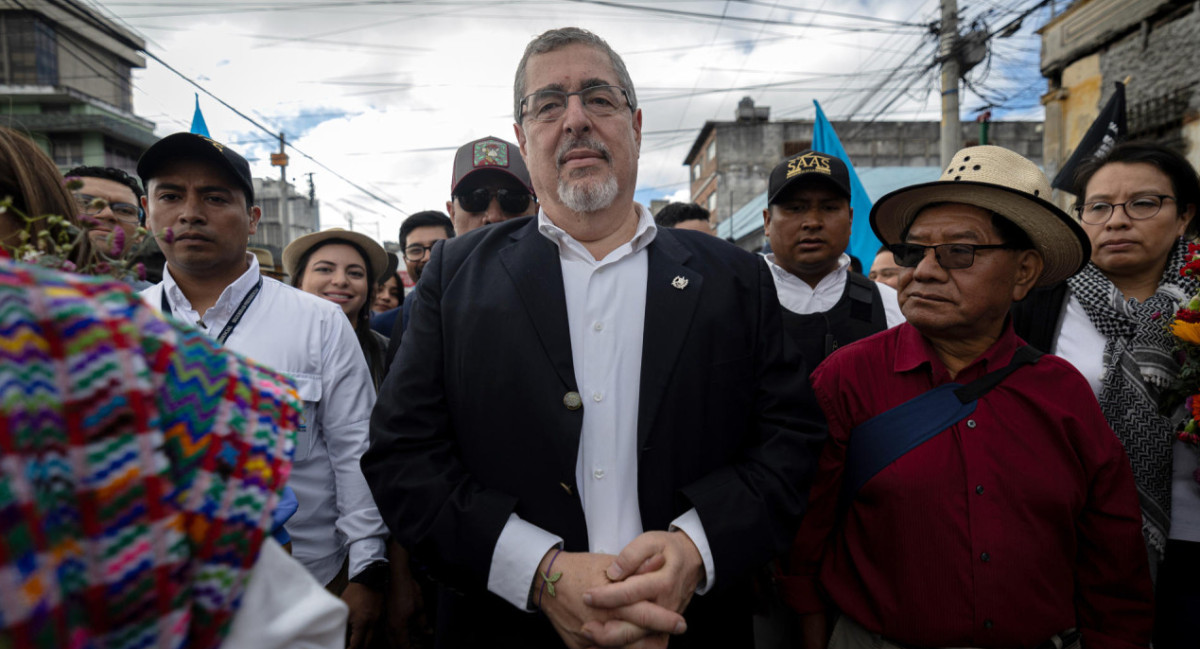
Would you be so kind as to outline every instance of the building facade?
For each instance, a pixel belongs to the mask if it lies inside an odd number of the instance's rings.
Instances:
[[[134,115],[132,99],[132,68],[145,68],[144,41],[131,32],[73,0],[0,0],[0,115],[0,124],[31,136],[63,170],[82,164],[115,167],[133,173],[140,154],[156,140],[153,123]]]
[[[709,121],[704,125],[684,161],[688,167],[692,201],[709,209],[716,222],[722,222],[766,191],[770,171],[785,158],[811,147],[814,125],[812,120],[769,121],[769,107],[756,107],[750,98],[744,98],[738,106],[735,121]],[[832,124],[856,169],[888,167],[918,167],[936,169],[940,166],[939,157],[940,126],[938,122],[907,122],[883,121],[867,122],[837,121]],[[1042,160],[1042,125],[1037,122],[991,122],[988,134],[988,143],[1007,147],[1040,164]],[[981,143],[980,126],[973,122],[963,123],[963,146]]]
[[[1126,82],[1127,123],[1130,138],[1154,140],[1182,151],[1196,168],[1200,168],[1200,47],[1200,9],[1195,2],[1176,0],[1078,0],[1041,28],[1041,70],[1050,87],[1041,100],[1045,108],[1045,169],[1052,178],[1071,154],[1116,88],[1115,82]],[[1056,199],[1064,206],[1072,197],[1060,194]]]
[[[282,199],[281,182],[277,179],[253,178],[256,204],[261,208],[262,214],[257,231],[249,240],[249,246],[268,249],[274,255],[277,263],[281,263],[283,249],[293,240],[306,234],[320,230],[320,201],[315,199],[311,200],[308,195],[296,192],[294,185],[287,185],[287,212],[282,209],[286,202]]]

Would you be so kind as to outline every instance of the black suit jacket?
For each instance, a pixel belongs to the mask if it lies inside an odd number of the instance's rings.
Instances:
[[[450,587],[439,610],[442,646],[554,646],[556,637],[544,617],[520,611],[485,589],[494,546],[511,512],[564,538],[566,551],[588,551],[584,514],[574,481],[584,406],[574,411],[564,405],[564,395],[576,389],[558,247],[537,231],[535,217],[499,223],[437,245],[422,275],[407,332],[371,419],[371,446],[361,463],[383,517],[399,541],[428,563],[437,578]],[[789,545],[801,516],[825,427],[798,356],[784,345],[779,304],[769,272],[760,258],[709,235],[660,228],[648,251],[648,279],[638,422],[638,494],[644,530],[662,530],[687,509],[696,507],[714,557],[716,589],[695,599],[687,612],[689,632],[670,646],[728,646],[749,642],[750,619],[745,587],[752,572]],[[688,280],[683,291],[671,285],[677,276]]]

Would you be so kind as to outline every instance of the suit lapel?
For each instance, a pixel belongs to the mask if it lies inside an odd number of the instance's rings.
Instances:
[[[513,233],[514,243],[499,252],[501,261],[513,282],[532,321],[544,350],[551,361],[564,386],[564,392],[577,390],[574,371],[561,267],[558,252],[555,245],[537,232],[537,219],[533,218],[527,226]]]
[[[643,448],[660,406],[666,388],[672,375],[685,340],[689,334],[690,323],[702,293],[703,277],[699,272],[684,265],[691,254],[668,228],[660,228],[653,243],[649,247],[645,323],[644,327],[638,422],[638,449]]]

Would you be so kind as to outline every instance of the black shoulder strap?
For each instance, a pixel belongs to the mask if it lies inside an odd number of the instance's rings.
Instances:
[[[1029,346],[1023,346],[1015,352],[1010,363],[1003,367],[988,373],[965,386],[953,383],[943,384],[877,415],[858,425],[851,431],[847,446],[842,488],[839,498],[839,510],[846,511],[861,487],[880,471],[910,451],[937,436],[972,413],[981,397],[996,387],[1014,371],[1027,364],[1036,363],[1042,353]]]
[[[878,310],[881,317],[883,315],[882,304],[878,296],[878,289],[874,286],[874,282],[851,270],[848,274],[848,296],[851,302],[851,310],[850,317],[861,322],[875,324],[874,311]],[[881,331],[887,327],[885,321],[879,329]]]

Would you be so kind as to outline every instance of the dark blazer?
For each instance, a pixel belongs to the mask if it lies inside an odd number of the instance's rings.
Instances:
[[[573,411],[564,405],[565,394],[576,389],[558,247],[538,232],[533,216],[493,225],[437,245],[419,283],[412,318],[371,419],[371,446],[361,463],[383,517],[400,543],[426,562],[445,586],[438,620],[441,646],[558,646],[557,638],[544,616],[523,613],[486,590],[494,545],[511,512],[564,538],[566,551],[588,551],[585,518],[574,479],[584,407]],[[694,599],[686,614],[690,630],[670,646],[746,646],[751,628],[747,583],[751,573],[789,545],[803,510],[825,427],[797,353],[783,342],[780,309],[771,276],[761,259],[709,235],[661,228],[648,250],[648,280],[638,420],[638,494],[644,530],[662,530],[687,509],[696,507],[714,556],[715,591]],[[671,285],[678,276],[688,280],[683,291]]]

